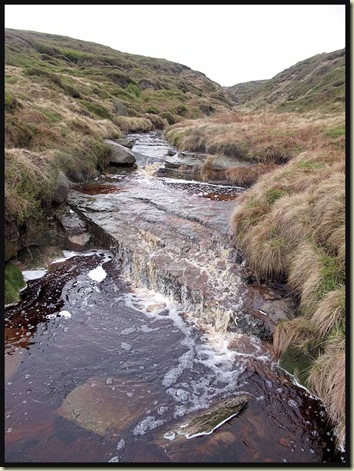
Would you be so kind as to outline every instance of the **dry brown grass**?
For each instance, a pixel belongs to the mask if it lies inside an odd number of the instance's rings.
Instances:
[[[309,346],[313,341],[315,337],[314,330],[309,320],[303,317],[299,317],[288,321],[279,323],[276,327],[273,340],[276,351],[279,354],[283,352],[291,345],[295,345],[302,351],[309,351]]]
[[[50,191],[56,177],[55,169],[50,167],[51,155],[32,152],[25,149],[7,149],[5,152],[5,213],[6,219],[22,223],[29,217],[37,216],[40,209],[40,200],[50,197]]]
[[[123,132],[145,132],[150,131],[155,128],[150,120],[146,118],[118,116],[113,119],[115,123]]]
[[[205,152],[212,154],[224,154],[235,158],[265,163],[284,163],[305,150],[310,150],[328,149],[330,142],[334,141],[335,146],[342,142],[345,137],[332,138],[327,135],[325,131],[342,123],[343,117],[317,118],[313,115],[298,115],[294,113],[262,113],[258,114],[242,113],[225,113],[210,118],[178,123],[169,128],[166,133],[166,137],[177,146],[179,150],[187,150]]]
[[[344,401],[345,378],[344,371],[344,348],[339,351],[337,362],[330,359],[345,323],[344,289],[345,277],[345,156],[342,118],[337,116],[323,119],[304,120],[292,118],[296,128],[292,135],[293,143],[298,139],[303,141],[286,165],[279,165],[272,171],[259,177],[255,185],[240,196],[231,221],[236,245],[243,249],[247,261],[259,279],[283,279],[298,296],[300,304],[300,317],[277,325],[274,336],[274,344],[279,355],[290,347],[305,353],[313,362],[309,374],[309,384],[327,406],[330,416],[336,425],[339,443],[343,445],[345,424]],[[273,116],[262,116],[258,120],[270,130],[274,124],[284,131],[289,122],[287,116],[282,124]],[[239,115],[234,123],[240,130],[244,122]],[[261,131],[259,142],[266,143]]]
[[[228,182],[239,186],[250,186],[256,182],[259,178],[261,176],[270,172],[276,168],[276,165],[271,163],[260,163],[249,167],[234,167],[229,169],[225,171],[226,179]]]
[[[336,425],[337,444],[342,447],[345,445],[346,415],[345,398],[346,400],[346,363],[345,340],[344,335],[336,335],[326,341],[323,353],[314,363],[309,376],[309,382],[313,389],[322,400],[326,406],[331,417]]]

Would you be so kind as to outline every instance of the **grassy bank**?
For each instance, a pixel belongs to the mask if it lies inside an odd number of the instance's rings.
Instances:
[[[236,245],[242,249],[249,265],[256,276],[263,280],[278,280],[286,282],[299,299],[300,315],[294,320],[278,324],[274,338],[274,345],[279,355],[288,356],[290,351],[295,363],[295,375],[322,399],[336,425],[339,443],[343,444],[345,428],[345,198],[345,137],[343,115],[324,116],[287,114],[238,114],[225,115],[193,122],[189,121],[175,125],[167,131],[167,138],[180,149],[207,152],[211,155],[200,171],[206,178],[210,178],[210,166],[217,155],[224,154],[238,161],[253,162],[253,167],[237,167],[224,170],[222,176],[237,185],[254,185],[240,196],[232,218],[232,226]]]

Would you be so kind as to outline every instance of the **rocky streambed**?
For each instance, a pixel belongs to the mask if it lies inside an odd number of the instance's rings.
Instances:
[[[67,247],[85,252],[65,252],[63,259],[52,264],[47,272],[32,275],[19,304],[6,309],[5,406],[6,461],[10,463],[94,462],[147,463],[167,462],[186,463],[255,463],[262,462],[291,463],[340,462],[325,411],[319,401],[291,380],[277,365],[269,340],[277,321],[296,315],[295,304],[287,292],[277,286],[250,284],[241,259],[231,243],[228,221],[242,188],[172,178],[164,172],[166,158],[174,151],[158,135],[127,136],[136,142],[132,149],[138,168],[131,171],[118,167],[91,183],[78,186],[69,193],[68,207],[58,216],[65,230]]]

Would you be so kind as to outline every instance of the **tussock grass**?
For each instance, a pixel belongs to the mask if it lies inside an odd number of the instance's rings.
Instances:
[[[119,116],[114,118],[114,122],[125,132],[131,131],[132,132],[144,132],[151,131],[155,127],[149,119],[142,117],[131,117]]]
[[[345,324],[345,287],[341,286],[340,288],[328,292],[323,298],[311,318],[311,322],[316,329],[317,335],[325,339],[330,332],[339,328]]]
[[[41,201],[45,201],[50,195],[57,173],[54,168],[50,168],[50,159],[47,154],[45,155],[28,151],[24,149],[7,149],[5,152],[5,211],[6,219],[19,223],[23,223],[29,218],[38,216],[41,211]]]
[[[345,432],[346,428],[345,421],[345,401],[346,369],[345,338],[343,332],[337,332],[329,337],[325,343],[323,349],[323,354],[319,356],[313,365],[310,372],[308,381],[313,389],[323,401],[326,406],[331,417],[336,425],[335,428],[337,440],[337,444],[342,447],[345,443]]]
[[[304,140],[297,154],[292,156],[285,165],[276,165],[275,169],[260,177],[254,186],[241,195],[231,221],[236,243],[242,249],[249,264],[258,278],[284,280],[299,298],[300,316],[290,321],[281,323],[275,328],[274,345],[279,355],[290,348],[309,357],[311,364],[306,374],[308,384],[326,404],[330,415],[337,427],[339,444],[343,445],[344,433],[344,352],[343,347],[337,362],[331,360],[330,356],[345,324],[344,290],[345,278],[345,178],[344,143],[342,134],[327,131],[340,126],[339,116],[321,120],[315,119],[310,131],[301,130]],[[343,370],[339,375],[338,366],[342,364]]]
[[[271,171],[277,166],[271,163],[260,163],[250,167],[236,167],[225,170],[226,178],[229,183],[235,184],[241,186],[250,186],[258,180],[260,176],[266,174]]]

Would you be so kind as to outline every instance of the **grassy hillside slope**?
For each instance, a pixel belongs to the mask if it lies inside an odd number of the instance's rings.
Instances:
[[[267,106],[276,111],[297,111],[301,112],[315,110],[319,110],[327,112],[337,112],[342,110],[345,100],[345,49],[334,51],[335,52],[319,54],[300,62],[278,74],[270,80],[249,82],[223,88],[235,105],[244,105],[255,110],[262,109]]]

